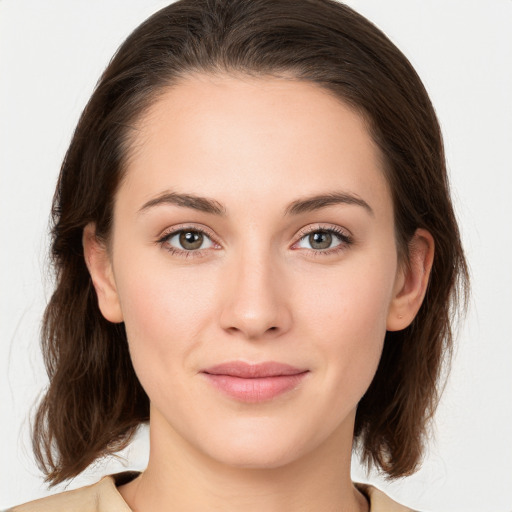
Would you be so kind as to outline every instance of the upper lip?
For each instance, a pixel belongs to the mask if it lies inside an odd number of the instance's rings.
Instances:
[[[277,362],[249,363],[241,361],[230,361],[213,366],[203,370],[201,372],[213,375],[225,375],[234,377],[250,379],[270,377],[295,375],[306,372],[307,370],[299,368],[286,364]]]

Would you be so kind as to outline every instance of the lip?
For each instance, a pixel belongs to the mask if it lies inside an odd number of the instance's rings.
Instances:
[[[298,387],[309,371],[286,364],[275,362],[268,362],[253,364],[240,361],[232,361],[210,367],[201,372],[214,387],[235,400],[250,403],[257,403],[271,400]]]

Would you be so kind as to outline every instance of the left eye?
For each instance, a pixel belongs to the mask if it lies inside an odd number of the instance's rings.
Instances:
[[[338,246],[343,243],[342,236],[330,230],[316,230],[302,237],[298,243],[298,247],[316,250],[327,250]]]
[[[166,242],[167,244],[176,249],[188,251],[192,251],[211,248],[214,245],[211,239],[203,232],[196,230],[180,230],[168,236]]]

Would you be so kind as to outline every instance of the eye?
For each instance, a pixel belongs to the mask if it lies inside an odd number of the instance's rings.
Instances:
[[[296,246],[297,248],[308,249],[319,252],[331,253],[344,248],[352,243],[350,236],[340,230],[331,228],[318,228],[303,234]]]
[[[196,229],[184,229],[172,232],[161,239],[160,242],[166,244],[168,248],[180,251],[195,251],[212,248],[214,244],[210,237],[206,235],[206,233]]]

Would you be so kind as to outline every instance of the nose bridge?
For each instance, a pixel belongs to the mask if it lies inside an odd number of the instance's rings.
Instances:
[[[222,327],[232,333],[237,332],[250,339],[281,333],[288,329],[291,321],[291,313],[288,306],[284,285],[285,276],[281,273],[278,257],[272,250],[269,243],[264,244],[258,243],[253,239],[233,255],[230,265],[228,286],[221,318]]]

